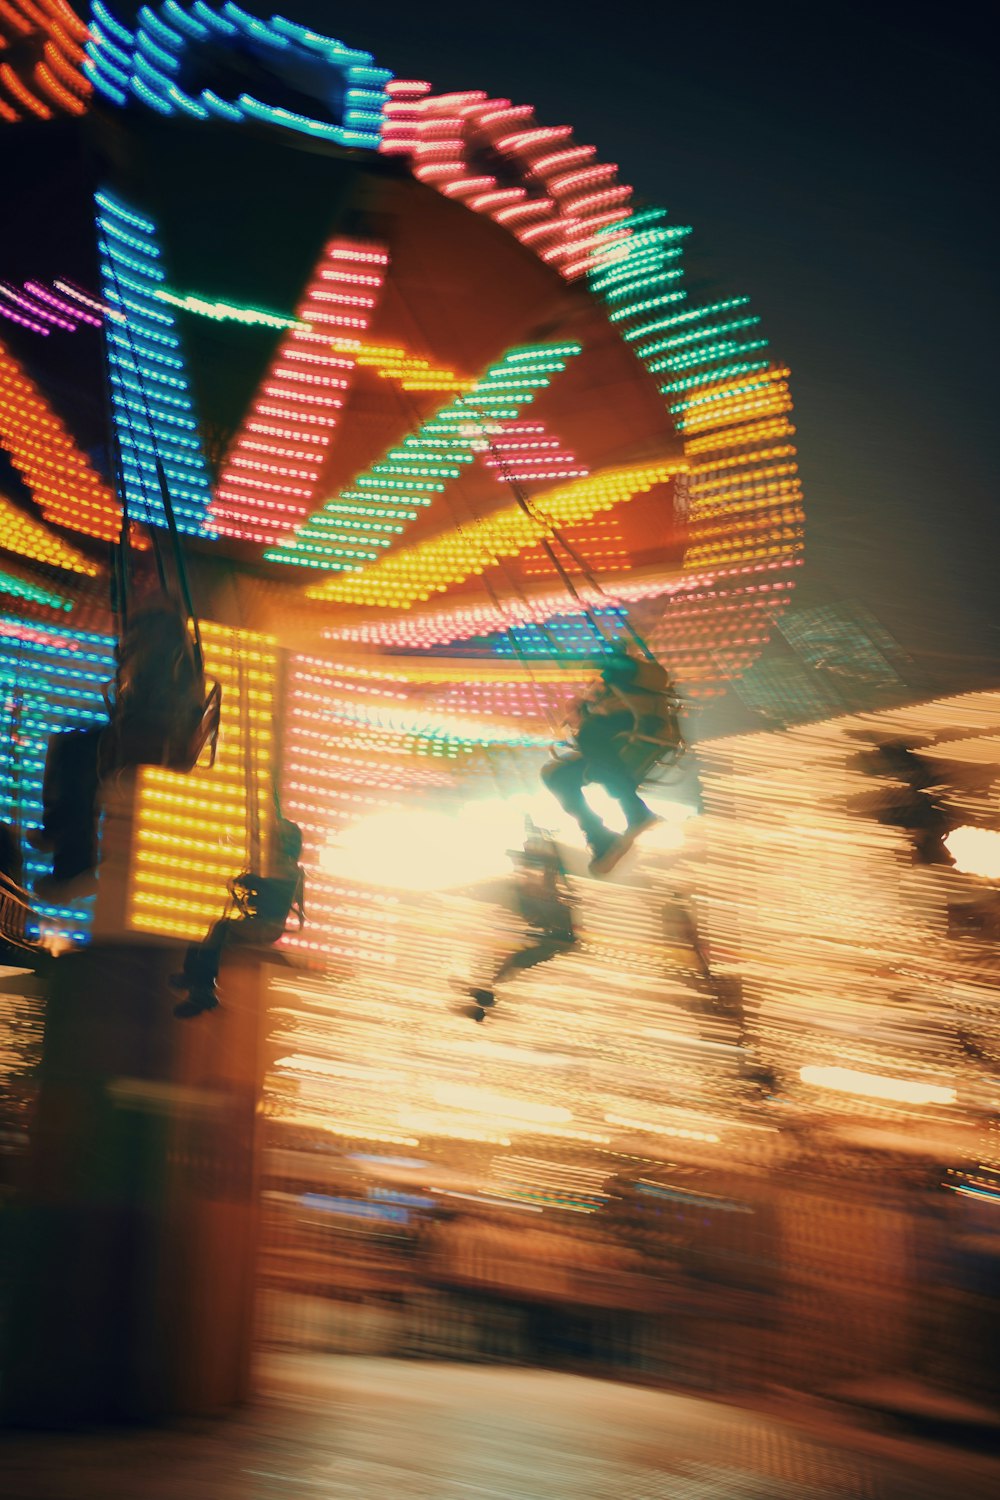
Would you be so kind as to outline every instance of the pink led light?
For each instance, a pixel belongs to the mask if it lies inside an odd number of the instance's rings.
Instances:
[[[0,296],[4,296],[16,304],[33,318],[40,321],[70,332],[75,331],[76,325],[48,311],[31,298],[19,293],[7,283],[0,283]]]
[[[410,98],[425,95],[431,92],[432,86],[429,82],[399,79],[395,79],[388,82],[385,86],[385,92],[394,100],[400,97]]]
[[[21,326],[35,333],[45,336],[50,335],[51,329],[42,324],[28,318],[0,300],[0,315]]]
[[[507,152],[520,152],[526,148],[565,140],[572,135],[572,127],[542,127],[504,137],[496,141],[497,148]]]
[[[585,168],[556,176],[551,176],[551,167],[546,169],[551,189],[561,195],[580,188],[599,182],[613,179],[617,172],[617,166],[605,164]],[[536,164],[536,168],[541,164]]]
[[[35,298],[43,301],[55,308],[76,323],[83,322],[99,328],[102,324],[102,320],[88,312],[83,312],[79,307],[75,307],[35,281],[29,280],[24,283],[25,290]]]
[[[572,451],[563,449],[558,439],[547,436],[545,425],[507,421],[500,424],[490,440],[489,449],[480,455],[485,466],[495,472],[501,484],[513,478],[523,481],[550,481],[587,475],[590,471],[577,460]]]
[[[323,461],[334,436],[356,363],[354,355],[332,351],[331,337],[366,331],[388,264],[388,253],[374,245],[338,240],[328,244],[294,316],[300,326],[287,331],[269,371],[260,384],[251,416],[239,433],[223,466],[212,507],[213,522],[219,533],[271,545],[306,517],[314,499]],[[341,290],[339,285],[371,287],[371,292]],[[262,416],[279,419],[275,425],[254,420]],[[279,440],[269,444],[261,440],[270,437]]]
[[[470,195],[474,193],[487,191],[496,187],[496,178],[483,176],[476,178],[463,178],[444,187],[443,191],[447,196],[458,197]]]
[[[543,156],[535,160],[534,165],[535,171],[545,175],[550,178],[554,170],[576,165],[592,160],[596,153],[596,148],[592,146],[574,146],[549,155]]]
[[[95,312],[106,315],[110,311],[104,304],[85,293],[71,283],[63,279],[56,279],[53,284],[61,292]]]
[[[523,201],[525,195],[523,189],[514,188],[485,192],[469,200],[469,206],[479,212],[489,212],[496,218],[495,210]]]

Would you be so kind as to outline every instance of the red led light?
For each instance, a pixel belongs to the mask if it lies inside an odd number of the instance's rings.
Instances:
[[[355,367],[354,354],[333,351],[332,339],[365,331],[379,294],[388,262],[387,252],[370,244],[337,239],[328,244],[295,314],[299,325],[284,336],[272,366],[262,382],[250,412],[225,461],[212,505],[212,522],[219,533],[270,545],[305,518],[314,502],[322,464],[336,430]],[[262,416],[278,419],[275,425],[254,420]]]

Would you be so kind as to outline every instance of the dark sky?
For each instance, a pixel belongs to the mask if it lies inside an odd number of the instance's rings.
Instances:
[[[923,663],[935,688],[1000,678],[1000,614],[994,602],[997,549],[994,247],[991,222],[997,172],[990,137],[996,87],[988,7],[846,4],[658,4],[619,0],[598,10],[523,0],[482,7],[438,1],[424,8],[324,0],[286,0],[285,12],[371,50],[399,75],[428,78],[438,90],[478,87],[535,106],[543,123],[567,124],[619,167],[640,194],[695,228],[690,251],[725,292],[749,292],[778,356],[791,366],[808,521],[802,601],[860,598]]]

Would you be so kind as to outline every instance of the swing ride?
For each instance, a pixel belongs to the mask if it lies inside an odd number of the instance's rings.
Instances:
[[[971,1147],[949,1060],[925,1055],[932,1028],[900,1023],[894,1002],[919,994],[928,1009],[961,972],[968,1036],[980,1051],[992,949],[926,935],[941,893],[899,866],[902,839],[888,822],[859,831],[842,791],[860,792],[844,725],[717,742],[703,750],[704,802],[687,748],[695,710],[751,668],[791,597],[803,541],[788,371],[772,359],[746,298],[707,290],[687,260],[688,228],[636,199],[613,164],[518,101],[396,78],[380,58],[287,21],[200,0],[124,8],[97,0],[84,20],[63,0],[9,0],[0,10],[0,122],[24,147],[5,161],[10,191],[31,207],[0,251],[0,815],[18,855],[0,875],[2,939],[26,966],[71,948],[107,1021],[87,1065],[105,1099],[105,1039],[126,1036],[113,1075],[130,1086],[157,1048],[157,1087],[181,1083],[172,1163],[206,1160],[248,1210],[242,1238],[252,1250],[255,1120],[290,1171],[269,1190],[266,1262],[289,1274],[346,1201],[356,1229],[409,1197],[458,1213],[611,1215],[621,1197],[705,1206],[663,1174],[735,1167],[769,1178],[816,1119],[911,1129],[910,1107],[931,1109],[956,1161]],[[994,699],[881,716],[878,733],[906,736],[939,720],[971,759],[996,718]],[[235,1252],[212,1218],[191,1264],[229,1287]],[[223,1078],[232,1116],[184,1116],[183,1102]],[[54,1015],[74,1038],[76,994],[59,955]],[[126,994],[133,954],[143,954],[150,994]],[[264,1084],[258,1052],[261,1008],[269,1026]],[[272,967],[233,949],[276,948]],[[596,758],[586,732],[606,718]],[[347,1187],[318,1192],[321,1169]]]
[[[49,941],[85,938],[93,899],[69,900],[35,844],[48,842],[39,764],[44,742],[100,730],[99,778],[135,766],[137,833],[124,930],[194,940],[210,925],[229,877],[255,860],[236,785],[277,783],[285,813],[302,827],[311,896],[308,930],[287,940],[305,955],[345,957],[366,947],[344,895],[340,841],[363,821],[434,800],[450,813],[495,787],[527,795],[564,716],[617,642],[682,685],[686,699],[717,692],[753,660],[788,598],[802,542],[786,372],[772,361],[744,297],[697,300],[686,284],[684,227],[634,203],[615,166],[517,103],[399,80],[373,58],[277,17],[259,22],[234,5],[146,8],[133,24],[101,5],[89,27],[58,0],[39,10],[13,8],[25,28],[50,29],[66,56],[64,101],[27,75],[7,107],[33,139],[24,174],[66,151],[67,131],[87,132],[89,169],[68,185],[59,213],[80,235],[54,235],[43,221],[12,250],[1,299],[0,434],[7,460],[4,588],[19,604],[2,622],[7,703],[25,700],[16,810],[8,768],[4,806],[23,821],[40,928]],[[638,782],[681,753],[675,697],[656,722],[629,727],[621,750]],[[326,74],[358,102],[337,114],[315,77]],[[228,102],[239,69],[254,69],[254,89]]]

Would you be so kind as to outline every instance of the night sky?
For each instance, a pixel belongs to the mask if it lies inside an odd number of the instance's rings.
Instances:
[[[646,198],[692,226],[691,261],[726,293],[749,293],[778,358],[790,364],[807,513],[807,556],[797,600],[803,604],[859,599],[918,660],[930,687],[945,691],[1000,678],[1000,612],[994,603],[998,540],[993,352],[996,310],[992,209],[996,169],[990,146],[994,78],[987,8],[878,4],[652,5],[625,0],[598,10],[542,3],[469,7],[450,0],[424,8],[322,0],[287,0],[285,12],[368,49],[399,75],[426,78],[439,90],[478,88],[535,106],[541,123],[568,124]]]

